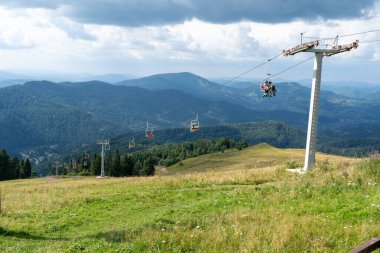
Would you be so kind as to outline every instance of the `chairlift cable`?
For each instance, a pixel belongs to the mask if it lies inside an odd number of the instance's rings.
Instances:
[[[271,61],[281,56],[282,56],[282,51],[280,54],[273,57],[267,60],[267,61]]]
[[[335,37],[337,36],[333,37],[324,37],[326,38],[318,37],[309,37],[305,36],[302,38],[308,39],[323,40],[329,40],[337,38]]]
[[[235,80],[248,73],[260,67],[262,67],[262,66],[267,64],[268,62],[273,60],[277,58],[283,54],[281,52],[280,54],[273,57],[269,59],[268,59],[264,62],[238,75],[233,78],[228,80],[221,84],[224,85]]]
[[[347,37],[357,35],[369,33],[375,32],[379,32],[380,30],[380,29],[375,29],[373,30],[372,30],[361,32],[350,34],[338,36],[341,38],[342,37]]]
[[[268,63],[266,62],[268,61],[266,61],[262,63],[242,73],[229,80],[224,82],[224,83],[221,84],[224,85],[233,81],[250,72]]]
[[[369,33],[378,32],[380,31],[380,29],[373,29],[375,30],[370,30],[351,34],[347,34],[339,36],[339,35],[332,37],[328,38],[328,37],[323,38],[319,37],[302,37],[305,38],[321,40],[329,40],[337,38],[347,37],[357,35]],[[266,61],[246,71],[245,71],[231,79],[227,80],[221,84],[224,85],[235,80],[248,73],[264,65],[282,55],[282,53]],[[309,60],[314,57],[311,57],[284,70],[271,76],[272,77],[276,76],[283,73],[284,72],[305,62]],[[369,41],[359,42],[362,43],[367,43],[376,42],[380,41],[380,40],[371,40],[373,41]]]
[[[378,40],[363,41],[358,42],[361,44],[366,43],[379,42],[380,42],[380,39],[376,39]]]
[[[350,34],[338,35],[333,37],[308,37],[306,36],[302,38],[310,39],[325,40],[330,40],[334,39],[338,36],[338,38],[347,37],[358,35],[365,34],[369,33],[378,32],[380,31],[380,29],[373,29],[375,30],[371,30],[355,33]],[[361,43],[363,43],[362,41]]]
[[[308,58],[307,59],[297,63],[297,64],[291,66],[279,72],[272,75],[271,76],[272,78],[281,74],[293,68],[306,62],[312,59],[313,58],[315,57],[313,56],[312,56]]]

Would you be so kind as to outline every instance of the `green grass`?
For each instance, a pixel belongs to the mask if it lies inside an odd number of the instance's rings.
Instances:
[[[304,157],[304,150],[298,149],[279,149],[267,144],[260,144],[248,148],[242,151],[236,150],[228,150],[223,153],[217,153],[189,159],[170,167],[166,172],[166,174],[183,174],[196,172],[213,171],[227,171],[243,169],[254,169],[270,167],[278,168],[283,166],[287,163],[295,165],[303,165]],[[356,160],[337,156],[321,154],[317,154],[317,160],[323,160],[328,159],[335,162],[350,161]]]
[[[47,178],[1,182],[2,196],[2,211],[0,227],[0,252],[346,252],[365,241],[380,234],[380,195],[379,162],[318,154],[317,159],[319,163],[313,172],[306,175],[288,173],[283,169],[290,164],[302,163],[303,150],[283,150],[264,145],[259,145],[242,151],[231,151],[220,154],[214,154],[184,161],[182,166],[177,165],[164,171],[169,175],[146,178],[112,178],[101,180],[91,177]]]

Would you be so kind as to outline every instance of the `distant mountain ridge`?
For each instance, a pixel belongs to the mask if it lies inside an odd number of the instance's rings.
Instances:
[[[117,83],[119,85],[143,87],[153,90],[164,90],[171,89],[180,90],[198,97],[228,102],[242,106],[248,109],[273,112],[273,119],[278,119],[275,112],[277,111],[282,112],[279,116],[289,113],[288,122],[304,128],[307,120],[297,121],[290,113],[294,113],[303,119],[308,116],[310,99],[310,89],[295,82],[286,82],[276,83],[278,91],[277,96],[270,99],[263,99],[258,83],[243,82],[243,85],[229,85],[229,87],[212,82],[202,77],[189,73],[171,73],[167,74],[160,74],[138,79],[129,80]],[[367,122],[380,122],[375,113],[380,113],[380,101],[369,101],[361,99],[357,99],[338,94],[339,90],[335,92],[322,90],[320,98],[320,121],[326,124],[336,125],[342,122],[353,123],[363,120]]]
[[[42,145],[57,145],[76,144],[80,145],[101,138],[108,138],[129,130],[144,129],[147,121],[156,128],[163,128],[183,126],[187,126],[192,118],[199,112],[202,125],[213,125],[237,123],[247,121],[254,121],[266,119],[265,113],[251,110],[231,103],[220,101],[211,101],[193,96],[182,92],[173,90],[165,91],[152,91],[137,87],[128,87],[113,85],[97,81],[78,83],[55,83],[47,81],[34,81],[23,84],[0,89],[0,122],[1,126],[0,131],[0,146],[4,146],[11,150],[18,150],[25,148]]]
[[[114,84],[126,86],[132,86],[144,88],[151,90],[178,90],[200,97],[211,99],[220,99],[222,98],[227,99],[231,96],[235,94],[231,89],[226,88],[226,87],[210,81],[200,76],[187,72],[183,72],[179,73],[175,73],[159,74],[137,79],[125,80]]]
[[[11,150],[19,150],[23,148],[42,145],[63,144],[69,144],[76,139],[80,139],[84,141],[88,141],[103,134],[107,135],[114,134],[112,129],[116,126],[111,122],[105,121],[94,115],[70,106],[60,104],[29,93],[21,86],[14,86],[0,89],[0,146],[8,148]]]
[[[238,87],[228,87],[209,81],[202,77],[187,72],[156,75],[144,78],[124,81],[115,85],[99,81],[72,83],[68,82],[60,83],[45,81],[31,81],[24,84],[0,89],[0,146],[14,152],[39,146],[56,145],[60,147],[78,147],[93,142],[98,138],[110,138],[126,132],[144,131],[147,121],[157,129],[187,127],[191,119],[199,114],[201,126],[224,125],[271,120],[282,121],[306,131],[309,107],[310,89],[293,82],[277,83],[278,95],[270,99],[262,97],[258,85],[246,83]],[[380,102],[349,98],[327,91],[321,91],[319,123],[321,135],[348,137],[361,128],[371,125],[380,124]],[[366,131],[369,136],[378,134],[374,127]]]

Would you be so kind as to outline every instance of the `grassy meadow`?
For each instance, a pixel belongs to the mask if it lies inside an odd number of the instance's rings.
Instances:
[[[316,155],[318,163],[313,172],[302,175],[286,172],[284,168],[300,166],[303,162],[304,150],[276,149],[263,143],[240,151],[235,150],[193,158],[168,168],[157,168],[157,176],[144,178],[117,178],[97,179],[93,177],[51,177],[0,182],[1,194],[0,241],[1,252],[346,252],[373,237],[380,235],[380,159],[356,159],[320,154]]]

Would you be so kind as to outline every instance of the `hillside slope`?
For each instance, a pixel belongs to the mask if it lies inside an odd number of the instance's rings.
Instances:
[[[0,147],[5,148],[12,153],[29,147],[45,145],[53,145],[57,144],[61,145],[74,144],[80,145],[89,141],[93,140],[102,136],[117,135],[121,131],[117,131],[116,124],[100,118],[93,114],[68,105],[64,105],[54,102],[54,100],[47,100],[40,96],[35,96],[27,92],[19,86],[14,86],[0,89]]]
[[[276,97],[271,99],[263,99],[258,83],[252,82],[233,82],[227,86],[212,82],[200,76],[190,73],[171,73],[154,75],[143,78],[123,81],[118,83],[120,85],[142,87],[152,90],[165,90],[169,89],[182,91],[198,97],[228,102],[242,106],[248,109],[260,110],[266,112],[274,120],[284,120],[289,123],[302,127],[306,127],[307,115],[309,110],[310,88],[301,85],[295,82],[280,82],[276,83],[278,93]],[[322,90],[320,98],[320,115],[319,122],[332,127],[336,127],[343,122],[342,124],[363,122],[368,123],[380,122],[376,115],[380,112],[380,103],[374,100],[370,101],[343,96],[345,95],[344,88],[337,88],[333,91]]]
[[[45,178],[2,182],[2,205],[0,233],[0,244],[3,252],[153,252],[346,252],[365,241],[380,234],[379,175],[373,168],[380,168],[379,160],[368,161],[326,156],[319,163],[313,172],[303,176],[283,171],[285,164],[299,159],[302,152],[298,150],[279,150],[266,145],[260,145],[240,152],[243,161],[238,165],[238,159],[234,159],[234,163],[217,170],[188,173],[176,176],[158,176],[143,178],[111,178],[100,180],[93,178]],[[218,158],[220,163],[231,161],[230,154],[226,152]],[[243,157],[251,157],[250,161]],[[272,164],[271,159],[277,162]]]
[[[306,136],[304,132],[285,123],[270,121],[263,121],[261,122],[255,122],[231,125],[217,126],[202,126],[198,132],[190,133],[188,128],[182,128],[157,130],[154,133],[155,138],[149,139],[144,136],[144,131],[127,133],[112,138],[112,145],[119,148],[119,150],[124,150],[130,140],[134,138],[137,145],[137,150],[149,147],[153,145],[158,145],[172,143],[178,143],[186,141],[195,141],[201,139],[206,139],[229,138],[238,141],[243,140],[247,140],[250,145],[266,142],[277,147],[304,147]]]
[[[287,163],[297,164],[302,167],[304,156],[304,149],[279,149],[267,144],[257,144],[259,145],[252,146],[240,151],[238,150],[228,150],[223,153],[209,154],[198,157],[185,160],[168,168],[168,174],[185,174],[204,171],[228,171],[246,169],[278,168]],[[335,163],[346,161],[353,161],[356,159],[352,159],[338,156],[317,153],[316,159],[319,160],[329,159]]]
[[[265,113],[247,109],[243,107],[226,102],[204,100],[179,91],[151,91],[135,87],[127,87],[112,85],[96,81],[83,83],[65,83],[59,84],[46,81],[34,81],[21,85],[17,85],[0,89],[0,147],[4,147],[12,153],[32,147],[46,145],[80,145],[84,143],[93,142],[99,138],[110,138],[126,131],[141,130],[145,129],[147,120],[156,128],[164,128],[182,126],[187,126],[192,118],[199,112],[203,125],[213,125],[237,123],[241,122],[262,120],[268,117]]]

